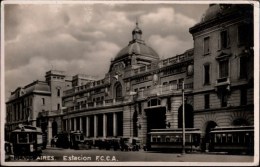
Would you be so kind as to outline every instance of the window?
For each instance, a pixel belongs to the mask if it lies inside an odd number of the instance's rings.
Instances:
[[[148,101],[148,107],[156,106],[161,105],[161,100],[156,98],[154,99],[152,99]]]
[[[247,103],[247,89],[246,88],[242,88],[240,91],[240,105],[246,105]]]
[[[60,104],[58,102],[57,106],[57,110],[60,110]]]
[[[228,33],[226,30],[224,32],[223,30],[220,34],[221,42],[220,40],[221,44],[221,49],[224,49],[228,47],[229,46]]]
[[[204,107],[205,109],[209,109],[210,107],[210,95],[209,94],[205,94],[204,97]]]
[[[210,84],[210,66],[211,65],[208,64],[204,65],[204,85]]]
[[[60,89],[57,89],[57,96],[60,97]]]
[[[207,37],[205,38],[204,39],[204,54],[208,54],[210,52],[209,45],[209,39],[211,38]]]
[[[177,80],[173,80],[168,83],[171,85],[176,85],[177,84]]]
[[[169,83],[167,82],[163,82],[163,85],[167,85]]]
[[[121,98],[122,96],[122,88],[121,84],[117,84],[119,85],[116,85],[116,98]]]
[[[139,92],[138,91],[137,87],[136,89],[134,89],[135,92]]]
[[[229,73],[229,60],[228,59],[226,60],[221,60],[219,63],[219,76],[220,78],[224,78],[228,77]]]
[[[223,92],[221,95],[221,107],[227,107],[227,94]]]
[[[45,105],[45,98],[42,98],[42,105]]]
[[[247,78],[247,57],[246,56],[242,56],[241,58],[240,56],[240,79],[244,79]]]
[[[237,35],[238,39],[237,43],[238,41],[238,45],[242,45],[246,44],[248,35],[249,35],[248,32],[248,26],[247,28],[246,24],[242,24],[238,26],[238,31],[237,29],[238,33],[237,31],[238,34]]]

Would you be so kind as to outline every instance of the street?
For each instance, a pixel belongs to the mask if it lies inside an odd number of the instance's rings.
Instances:
[[[104,150],[93,149],[87,150],[81,150],[65,149],[48,147],[47,149],[43,150],[43,153],[34,160],[29,157],[20,157],[20,160],[18,160],[17,157],[13,157],[17,159],[10,161],[26,161],[26,162],[30,161],[37,162],[92,162],[136,162],[134,161],[141,162],[150,162],[148,161],[155,162],[253,162],[255,156],[243,155],[227,155],[223,154],[203,153],[187,153],[184,155],[177,153],[166,153],[147,151],[142,150],[137,152],[130,151],[128,152],[124,151]],[[26,159],[22,160],[21,159]]]

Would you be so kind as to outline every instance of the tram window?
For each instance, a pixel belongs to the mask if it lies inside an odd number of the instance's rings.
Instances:
[[[170,142],[170,137],[168,136],[166,136],[165,140],[166,142]]]
[[[42,143],[43,141],[42,135],[41,134],[37,134],[37,143]]]
[[[232,143],[232,134],[227,134],[227,141],[228,143]]]
[[[28,143],[28,140],[29,136],[28,135],[30,134],[24,133],[20,133],[22,134],[17,134],[18,143]]]
[[[244,134],[243,133],[239,133],[238,136],[238,141],[239,139],[238,143],[244,143]]]
[[[76,135],[75,138],[76,141],[79,141],[79,137],[81,136]]]
[[[216,143],[221,143],[221,134],[216,134]]]
[[[248,132],[245,134],[245,143],[250,143],[250,136]]]
[[[222,134],[222,143],[226,143],[226,134]]]
[[[84,136],[82,134],[80,137],[80,140],[84,140]]]
[[[233,135],[233,143],[238,143],[238,136],[235,132]]]

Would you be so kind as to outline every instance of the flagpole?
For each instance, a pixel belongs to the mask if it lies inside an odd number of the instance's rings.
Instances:
[[[182,154],[185,154],[185,108],[184,93],[184,81],[183,79],[182,86],[182,107],[183,105],[182,110],[183,108],[182,113],[182,122],[183,124],[182,129],[183,143],[182,150]]]

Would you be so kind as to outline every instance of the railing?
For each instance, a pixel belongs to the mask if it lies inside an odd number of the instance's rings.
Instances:
[[[145,89],[138,91],[135,98],[132,99],[140,100],[148,97],[155,96],[166,95],[174,93],[180,93],[180,92],[182,89],[182,84],[175,84],[171,85],[157,85],[157,87],[152,89]],[[91,102],[85,103],[78,105],[73,106],[75,107],[70,107],[64,110],[63,109],[64,113],[87,109],[98,107],[102,107],[116,105],[122,104],[125,102],[129,102],[133,100],[128,101],[122,97],[119,98],[113,99],[108,99],[100,101]],[[187,90],[192,90],[193,88],[193,83],[188,83],[184,85],[186,91]]]
[[[64,96],[70,95],[74,93],[90,89],[90,88],[94,88],[101,85],[105,84],[105,79],[101,79],[103,80],[93,81],[95,82],[90,82],[84,85],[76,87],[73,88],[65,91],[63,93]]]

